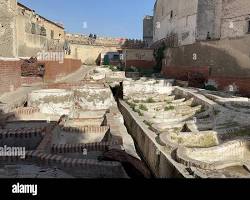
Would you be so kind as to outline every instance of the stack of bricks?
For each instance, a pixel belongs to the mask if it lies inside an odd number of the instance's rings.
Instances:
[[[14,60],[1,60],[0,58],[0,75],[1,79],[0,84],[0,94],[2,94],[6,92],[10,92],[15,90],[21,86],[21,70],[20,61]]]
[[[38,63],[31,63],[23,62],[21,66],[21,75],[24,77],[38,77],[43,76],[39,74],[42,72],[39,71],[39,67]]]

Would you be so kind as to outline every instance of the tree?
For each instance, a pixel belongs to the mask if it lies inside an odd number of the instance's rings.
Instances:
[[[162,42],[160,46],[161,47],[156,48],[154,51],[154,57],[156,62],[156,66],[154,67],[154,71],[158,73],[161,72],[162,68],[162,61],[165,57],[165,53],[164,53],[166,49],[166,45],[165,42]]]

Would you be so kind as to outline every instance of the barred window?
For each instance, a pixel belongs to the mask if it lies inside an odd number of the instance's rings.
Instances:
[[[41,26],[40,35],[45,36],[46,36],[46,30],[43,26],[42,28]]]
[[[54,32],[55,31],[51,30],[51,39],[54,39]]]
[[[31,32],[32,34],[36,34],[36,24],[34,23],[32,23]]]

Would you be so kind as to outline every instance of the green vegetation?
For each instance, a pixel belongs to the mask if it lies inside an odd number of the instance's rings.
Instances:
[[[109,69],[113,71],[113,72],[122,71],[119,67],[111,65],[104,65],[104,67]]]
[[[145,123],[143,124],[146,124],[150,130],[154,131],[154,128],[152,127],[153,123],[146,120],[142,121]]]
[[[154,57],[156,62],[156,66],[154,67],[154,71],[159,73],[160,71],[161,73],[162,65],[162,60],[165,58],[164,53],[166,49],[166,45],[165,42],[162,42],[162,43],[159,48],[155,49],[154,52]]]
[[[172,102],[168,100],[164,100],[165,103],[167,104],[171,104]]]
[[[139,105],[139,109],[144,111],[148,111],[148,109],[145,105],[141,104]]]
[[[154,99],[151,97],[152,98],[148,98],[146,101],[146,103],[155,103]]]
[[[211,91],[217,91],[217,88],[215,86],[211,85],[206,85],[204,89]]]
[[[135,67],[131,66],[132,67],[127,67],[126,70],[126,72],[135,72],[133,73],[138,72],[139,72],[139,69]]]
[[[158,112],[161,111],[161,110],[162,109],[158,108],[153,109]]]
[[[164,109],[164,111],[167,111],[174,110],[174,106],[166,106]]]
[[[137,104],[141,102],[138,100],[133,100],[133,102]]]
[[[200,110],[195,113],[199,114],[205,112],[206,110],[204,106],[202,106]]]
[[[134,109],[133,111],[138,113],[140,117],[141,116],[145,116],[144,115],[139,109]]]
[[[145,116],[144,115],[139,109],[136,109],[136,106],[138,106],[134,103],[127,101],[125,102],[130,106],[133,111],[138,113],[140,117],[141,116]]]
[[[127,104],[134,110],[136,106],[136,104],[132,103],[128,101],[127,100]]]

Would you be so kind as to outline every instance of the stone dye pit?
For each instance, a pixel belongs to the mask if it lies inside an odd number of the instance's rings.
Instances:
[[[10,113],[3,115],[3,125],[0,130],[0,142],[11,147],[20,145],[26,147],[26,155],[24,160],[17,156],[11,157],[1,157],[1,166],[3,166],[2,177],[20,177],[31,176],[25,169],[29,168],[37,174],[37,177],[54,177],[50,174],[51,169],[60,169],[56,177],[99,178],[129,178],[128,171],[124,169],[123,162],[114,156],[112,160],[105,158],[105,152],[120,151],[120,155],[127,157],[130,161],[136,160],[140,162],[132,139],[125,128],[123,118],[118,108],[109,85],[105,84],[105,81],[96,81],[83,78],[79,83],[57,83],[44,86],[45,89],[35,90],[28,94],[27,102],[27,107],[20,107],[13,109]],[[37,165],[41,166],[46,175],[37,172]],[[24,173],[22,169],[27,172]]]
[[[17,156],[11,157],[0,157],[0,177],[10,177],[89,178],[125,178],[142,177],[173,178],[177,177],[194,178],[250,178],[249,162],[250,158],[249,147],[250,135],[249,130],[250,112],[249,99],[216,92],[211,92],[199,89],[185,88],[174,86],[174,80],[151,78],[131,79],[125,78],[123,73],[113,72],[106,68],[97,68],[78,82],[72,83],[51,83],[29,93],[27,97],[27,107],[9,107],[10,112],[1,114],[0,135],[0,145],[17,146],[22,146],[26,148],[26,155],[24,160]]]
[[[167,177],[198,177],[207,178],[211,177],[224,178],[238,177],[242,178],[250,176],[249,165],[249,139],[250,133],[249,125],[250,117],[248,105],[250,99],[238,97],[226,97],[226,94],[222,97],[215,94],[212,95],[204,90],[183,88],[172,86],[172,81],[164,80],[164,87],[162,80],[144,79],[136,80],[128,79],[123,83],[124,100],[120,100],[119,106],[124,117],[126,125],[148,165],[156,177],[166,178]],[[151,85],[146,89],[144,88],[146,84]],[[244,108],[243,112],[238,111]]]

